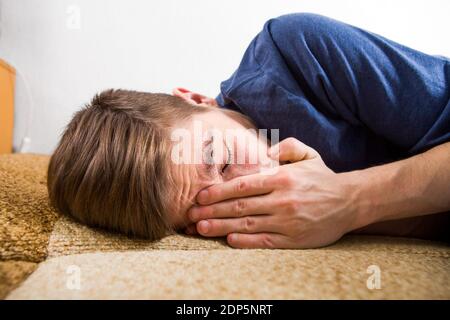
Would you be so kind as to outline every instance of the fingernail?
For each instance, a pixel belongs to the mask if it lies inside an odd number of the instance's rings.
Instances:
[[[232,242],[236,241],[237,239],[237,235],[235,234],[230,234],[229,237],[229,241]]]
[[[199,228],[202,233],[207,234],[209,232],[210,228],[210,223],[208,221],[204,220],[199,222]]]
[[[197,201],[199,202],[203,202],[207,201],[209,193],[207,190],[203,190],[201,191],[200,191],[197,197]]]

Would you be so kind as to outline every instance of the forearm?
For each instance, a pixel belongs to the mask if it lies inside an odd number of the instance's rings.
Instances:
[[[445,143],[419,155],[400,161],[389,164],[342,174],[350,184],[349,190],[356,214],[353,229],[359,228],[377,222],[429,214],[446,211],[450,211],[450,143]]]

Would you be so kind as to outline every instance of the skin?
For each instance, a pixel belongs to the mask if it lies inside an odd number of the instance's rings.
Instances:
[[[196,153],[202,157],[202,163],[172,164],[172,175],[177,185],[182,187],[176,189],[175,201],[176,207],[173,211],[177,213],[169,218],[172,225],[179,230],[193,223],[188,214],[190,209],[198,205],[196,197],[199,192],[209,186],[223,183],[240,176],[258,173],[262,169],[274,164],[267,155],[267,145],[238,121],[230,117],[217,108],[212,108],[209,112],[194,115],[187,121],[177,125],[175,129],[184,129],[194,137],[194,123],[200,124],[202,129],[201,144],[190,143],[192,155]],[[237,135],[232,139],[225,141],[227,130],[236,130]],[[244,155],[241,162],[237,164],[238,154]],[[259,155],[250,161],[250,153]],[[260,155],[255,147],[263,151]]]
[[[450,143],[445,143],[413,157],[404,160],[362,170],[343,173],[336,173],[327,167],[317,152],[294,138],[288,138],[273,149],[269,149],[268,156],[283,163],[275,174],[267,175],[242,171],[231,178],[206,182],[203,188],[192,190],[191,196],[197,193],[186,213],[192,225],[187,228],[188,233],[198,233],[206,237],[227,236],[227,241],[234,248],[310,248],[328,245],[338,240],[342,235],[355,230],[363,230],[370,231],[370,226],[376,223],[411,217],[418,217],[450,210],[450,171],[447,166],[450,161]],[[174,89],[173,94],[181,97],[190,103],[217,107],[217,103],[212,99],[185,89]],[[212,126],[223,122],[217,116],[207,119]]]

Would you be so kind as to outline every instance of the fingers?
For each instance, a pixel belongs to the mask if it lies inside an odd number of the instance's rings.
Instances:
[[[281,228],[273,223],[273,217],[268,215],[260,215],[258,216],[249,216],[241,218],[219,219],[203,220],[197,223],[197,230],[199,234],[208,237],[216,237],[225,236],[230,233],[234,232],[243,233],[253,233],[268,232],[269,230],[272,232],[276,232]]]
[[[220,202],[205,206],[193,206],[188,212],[189,219],[193,222],[197,222],[201,220],[217,218],[236,218],[251,215],[267,214],[270,209],[272,202],[267,196],[257,196],[255,197],[239,198]]]
[[[202,205],[206,205],[217,202],[229,199],[259,195],[265,194],[271,192],[275,188],[268,183],[270,176],[258,174],[250,174],[252,175],[241,176],[223,183],[214,185],[200,191],[196,198],[198,203]]]
[[[320,159],[320,156],[317,151],[294,138],[290,137],[283,140],[278,144],[271,147],[269,151],[269,156],[273,159],[278,157],[278,161],[286,161],[295,162],[303,160],[307,160],[319,157]]]
[[[273,233],[258,233],[254,234],[236,233],[232,233],[227,236],[227,241],[229,245],[235,248],[248,249],[264,249],[287,248],[292,248],[293,246],[289,238],[281,234]]]

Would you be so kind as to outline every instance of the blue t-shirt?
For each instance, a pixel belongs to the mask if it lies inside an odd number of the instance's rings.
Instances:
[[[414,155],[450,140],[450,60],[444,57],[428,55],[406,47],[380,36],[322,16],[310,14],[291,14],[267,21],[262,30],[249,45],[238,68],[229,79],[221,83],[221,92],[216,99],[221,107],[238,111],[250,117],[259,128],[280,129],[280,140],[292,136],[317,150],[330,168],[338,172],[364,168],[393,161]]]

